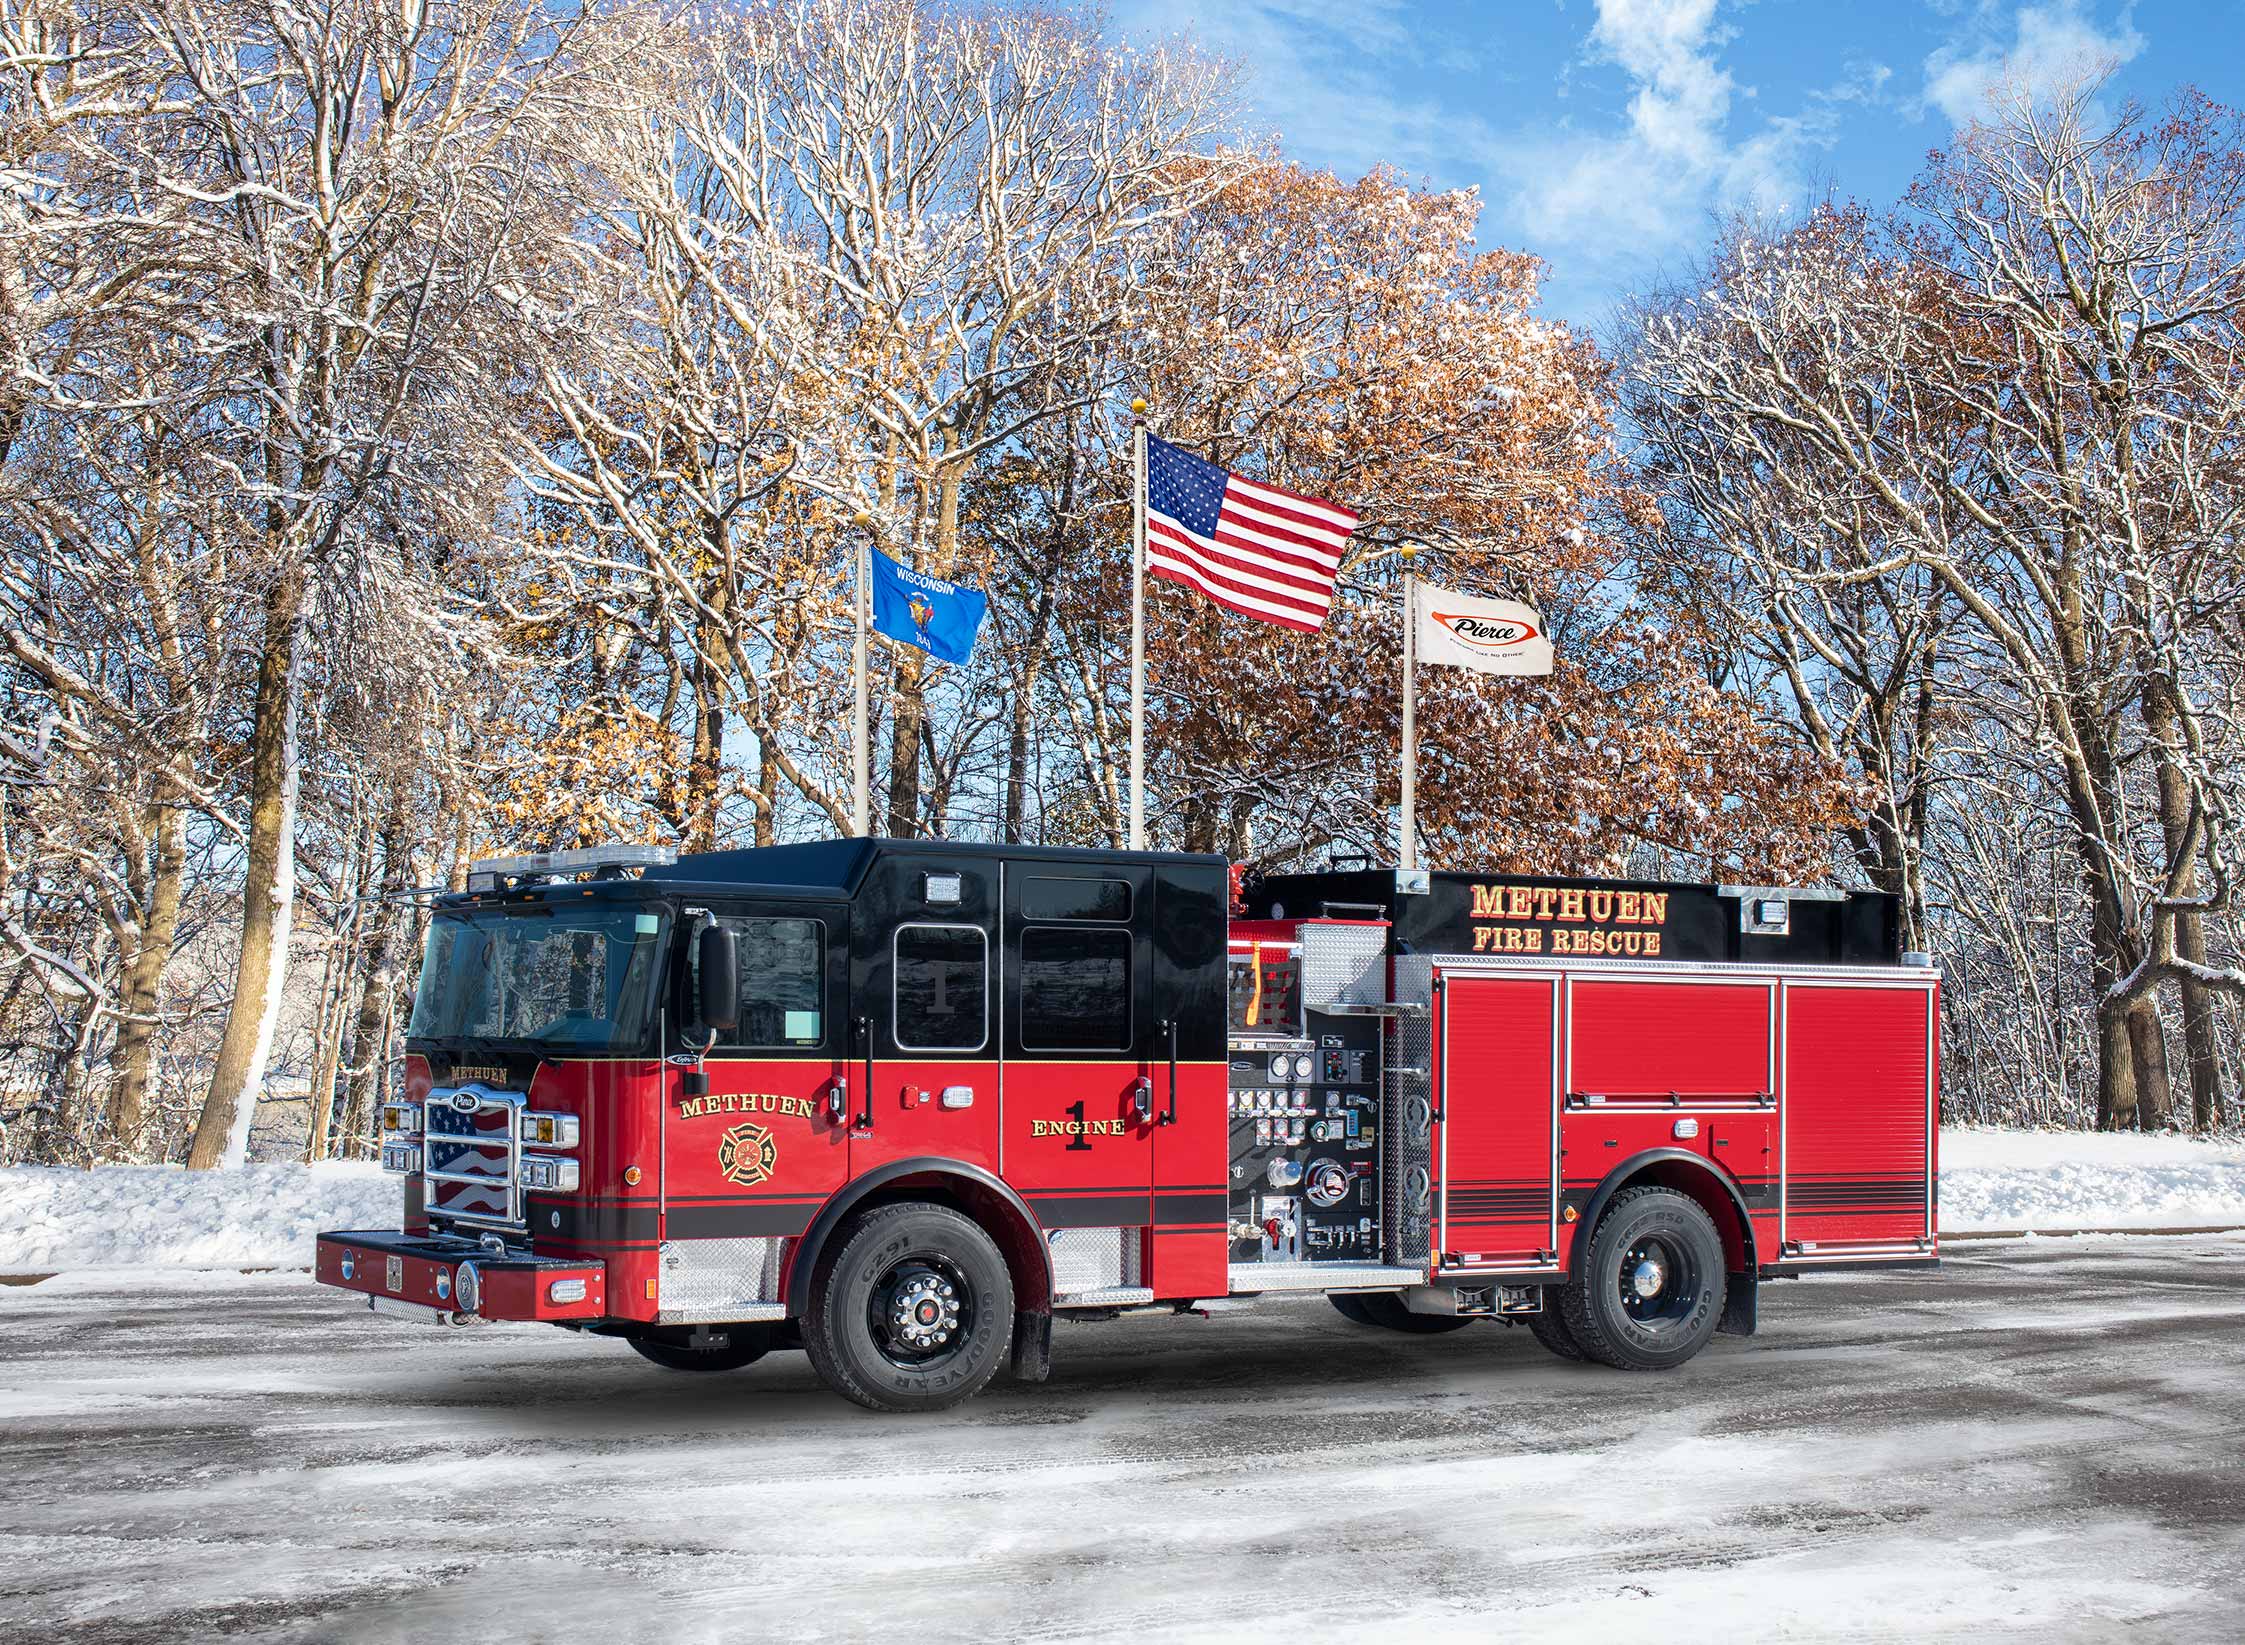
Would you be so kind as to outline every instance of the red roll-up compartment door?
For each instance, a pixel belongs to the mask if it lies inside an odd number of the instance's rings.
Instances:
[[[1932,1236],[1932,996],[1930,988],[1788,983],[1784,991],[1786,1089],[1783,1097],[1785,1230],[1787,1241],[1824,1243],[1912,1241]]]
[[[1609,1105],[1682,1102],[1694,1107],[1761,1104],[1774,1089],[1772,1018],[1775,986],[1767,980],[1577,978],[1570,985],[1567,1091],[1601,1098]]]
[[[1559,982],[1556,977],[1452,977],[1444,979],[1437,1036],[1442,1124],[1439,1142],[1440,1203],[1439,1248],[1469,1266],[1535,1266],[1547,1262],[1555,1244]]]

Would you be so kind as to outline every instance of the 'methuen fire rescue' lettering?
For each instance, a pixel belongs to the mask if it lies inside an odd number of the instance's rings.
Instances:
[[[1474,924],[1472,946],[1473,952],[1597,956],[1659,957],[1661,951],[1661,930],[1667,919],[1669,893],[1499,884],[1472,885],[1470,917],[1475,921],[1532,922],[1511,924]]]

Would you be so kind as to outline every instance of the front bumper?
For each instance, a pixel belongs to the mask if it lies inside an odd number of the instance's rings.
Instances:
[[[471,1240],[445,1235],[420,1235],[391,1231],[337,1231],[317,1236],[315,1276],[320,1283],[358,1292],[379,1302],[403,1303],[427,1310],[430,1319],[555,1322],[598,1319],[607,1316],[606,1265],[597,1261],[537,1257],[523,1252],[492,1253]],[[470,1296],[463,1298],[459,1268],[467,1262],[475,1267]]]

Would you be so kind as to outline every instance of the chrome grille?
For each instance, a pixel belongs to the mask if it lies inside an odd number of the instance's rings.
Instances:
[[[523,1227],[525,1214],[519,1182],[520,1148],[517,1117],[526,1100],[521,1094],[494,1091],[477,1083],[462,1086],[433,1088],[423,1103],[423,1174],[427,1184],[427,1211],[450,1220],[488,1226]]]

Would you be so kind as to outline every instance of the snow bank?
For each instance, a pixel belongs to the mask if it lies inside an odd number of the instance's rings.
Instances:
[[[1941,1136],[1940,1226],[1945,1233],[2026,1229],[2245,1226],[2245,1142],[2174,1135],[2075,1133],[1949,1128]]]
[[[300,1164],[259,1164],[228,1171],[190,1172],[174,1167],[117,1166],[87,1170],[28,1167],[0,1168],[0,1274],[151,1265],[206,1268],[305,1267],[311,1263],[314,1235],[323,1229],[397,1227],[401,1213],[401,1185],[370,1163],[334,1163],[308,1167]]]
[[[395,1227],[400,1216],[400,1185],[371,1164],[259,1164],[228,1172],[191,1173],[169,1167],[110,1167],[89,1171],[24,1167],[0,1169],[0,1274],[157,1265],[180,1268],[304,1267],[310,1263],[313,1236],[322,1229]],[[2184,1137],[1948,1129],[1942,1135],[1941,1227],[1949,1233],[2019,1229],[2245,1226],[2245,1143]]]

